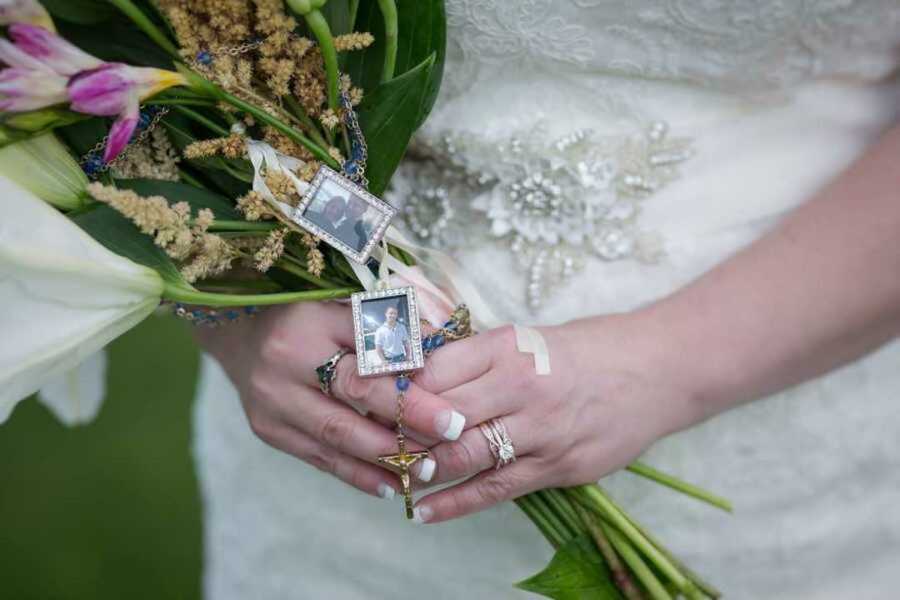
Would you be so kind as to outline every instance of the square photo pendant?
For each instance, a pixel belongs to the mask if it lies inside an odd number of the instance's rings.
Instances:
[[[364,377],[411,371],[424,367],[424,360],[415,288],[405,287],[352,294],[352,300],[358,373]]]
[[[321,166],[311,184],[309,189],[294,212],[292,220],[300,226],[338,250],[357,263],[365,264],[375,246],[379,243],[396,212],[391,206],[330,168]]]

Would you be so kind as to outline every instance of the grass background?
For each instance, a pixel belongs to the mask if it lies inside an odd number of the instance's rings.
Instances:
[[[0,427],[0,599],[175,599],[200,598],[201,542],[200,500],[190,452],[192,403],[197,367],[197,352],[186,325],[171,317],[153,317],[109,346],[108,392],[98,419],[90,425],[74,429],[64,428],[34,397],[20,404],[6,424]]]

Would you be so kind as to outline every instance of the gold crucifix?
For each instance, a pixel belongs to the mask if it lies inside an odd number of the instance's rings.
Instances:
[[[411,485],[410,478],[410,467],[418,461],[429,456],[429,451],[426,450],[408,453],[406,449],[405,437],[401,430],[397,433],[398,450],[397,454],[379,456],[376,460],[390,470],[398,474],[400,478],[406,511],[406,515],[408,519],[413,519],[413,506]]]

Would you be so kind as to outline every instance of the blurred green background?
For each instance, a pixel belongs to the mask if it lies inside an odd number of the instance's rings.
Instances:
[[[34,397],[20,404],[0,433],[0,599],[175,599],[200,598],[201,542],[200,500],[191,455],[191,414],[197,366],[197,351],[186,325],[171,317],[153,317],[109,346],[108,393],[96,422],[73,430],[62,426]]]

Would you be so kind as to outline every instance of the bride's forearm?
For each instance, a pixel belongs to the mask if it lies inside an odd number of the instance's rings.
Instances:
[[[900,333],[900,127],[895,127],[837,180],[788,217],[775,230],[680,291],[644,310],[642,320],[657,332],[659,365],[678,384],[692,391],[698,420],[741,402],[779,391],[828,371],[870,352]]]

